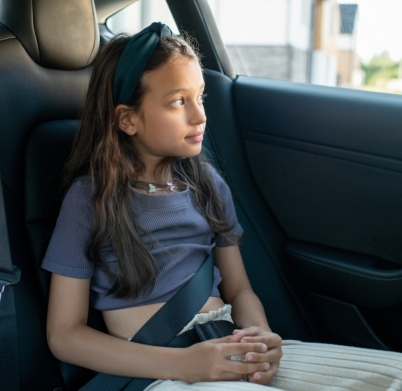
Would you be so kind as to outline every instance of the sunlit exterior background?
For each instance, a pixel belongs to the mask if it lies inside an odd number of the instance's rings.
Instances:
[[[237,74],[307,83],[393,93],[402,93],[402,46],[398,37],[402,37],[402,24],[399,18],[402,14],[402,0],[240,0],[208,0],[211,9]],[[130,6],[110,19],[106,25],[114,32],[126,31],[133,34],[154,21],[161,21],[171,26],[174,31],[178,32],[165,0],[140,0]]]

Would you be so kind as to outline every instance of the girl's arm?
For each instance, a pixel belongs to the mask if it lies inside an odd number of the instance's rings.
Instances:
[[[239,249],[238,245],[223,247],[216,247],[215,252],[215,264],[219,268],[222,279],[219,289],[225,302],[232,305],[232,316],[236,325],[241,328],[245,335],[241,340],[247,342],[262,342],[268,346],[268,351],[264,353],[250,351],[245,355],[245,359],[249,362],[269,362],[271,366],[268,372],[255,372],[250,379],[250,381],[266,385],[275,374],[279,365],[279,361],[282,356],[281,344],[282,340],[277,334],[272,333],[267,321],[264,309],[260,301],[253,291],[247,276]]]
[[[261,342],[248,343],[239,343],[244,334],[235,335],[224,338],[196,344],[189,348],[179,349],[149,346],[131,342],[100,332],[87,326],[89,303],[90,279],[79,279],[53,274],[51,282],[47,326],[47,335],[49,346],[52,352],[58,359],[100,372],[124,376],[160,379],[179,379],[189,382],[215,380],[236,380],[251,372],[264,370],[264,363],[246,363],[232,362],[226,358],[232,355],[243,354],[249,350],[263,351],[264,347]]]

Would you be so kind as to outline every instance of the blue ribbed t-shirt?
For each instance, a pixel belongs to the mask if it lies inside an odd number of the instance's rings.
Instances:
[[[91,178],[78,178],[72,185],[64,198],[60,213],[42,265],[44,269],[57,274],[74,278],[91,279],[90,303],[93,308],[103,311],[139,306],[168,301],[197,271],[214,246],[224,246],[228,245],[224,238],[213,232],[206,220],[196,205],[190,189],[174,193],[155,195],[144,194],[133,190],[132,197],[137,223],[146,233],[140,233],[141,239],[158,264],[160,272],[153,290],[150,294],[141,293],[136,299],[121,299],[107,294],[113,283],[100,268],[94,265],[87,257],[86,251],[90,235],[93,209],[93,192]],[[229,187],[212,168],[210,171],[218,191],[224,200],[228,225],[234,226],[233,233],[240,236],[244,232],[238,223]],[[117,256],[112,246],[105,246],[100,252],[102,259],[114,274],[118,267]],[[219,270],[214,267],[214,284],[211,296],[220,297],[218,286],[221,280]]]

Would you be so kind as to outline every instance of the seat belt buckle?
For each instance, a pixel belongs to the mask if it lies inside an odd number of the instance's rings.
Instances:
[[[2,294],[4,291],[6,286],[10,286],[18,284],[20,280],[21,276],[21,272],[20,268],[14,265],[12,266],[13,272],[12,274],[4,272],[0,272],[0,305],[1,303]]]

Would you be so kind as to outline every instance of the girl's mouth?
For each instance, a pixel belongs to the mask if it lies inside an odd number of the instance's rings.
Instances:
[[[186,139],[188,140],[196,143],[204,141],[203,140],[203,138],[204,132],[198,132],[190,136],[187,136]]]

